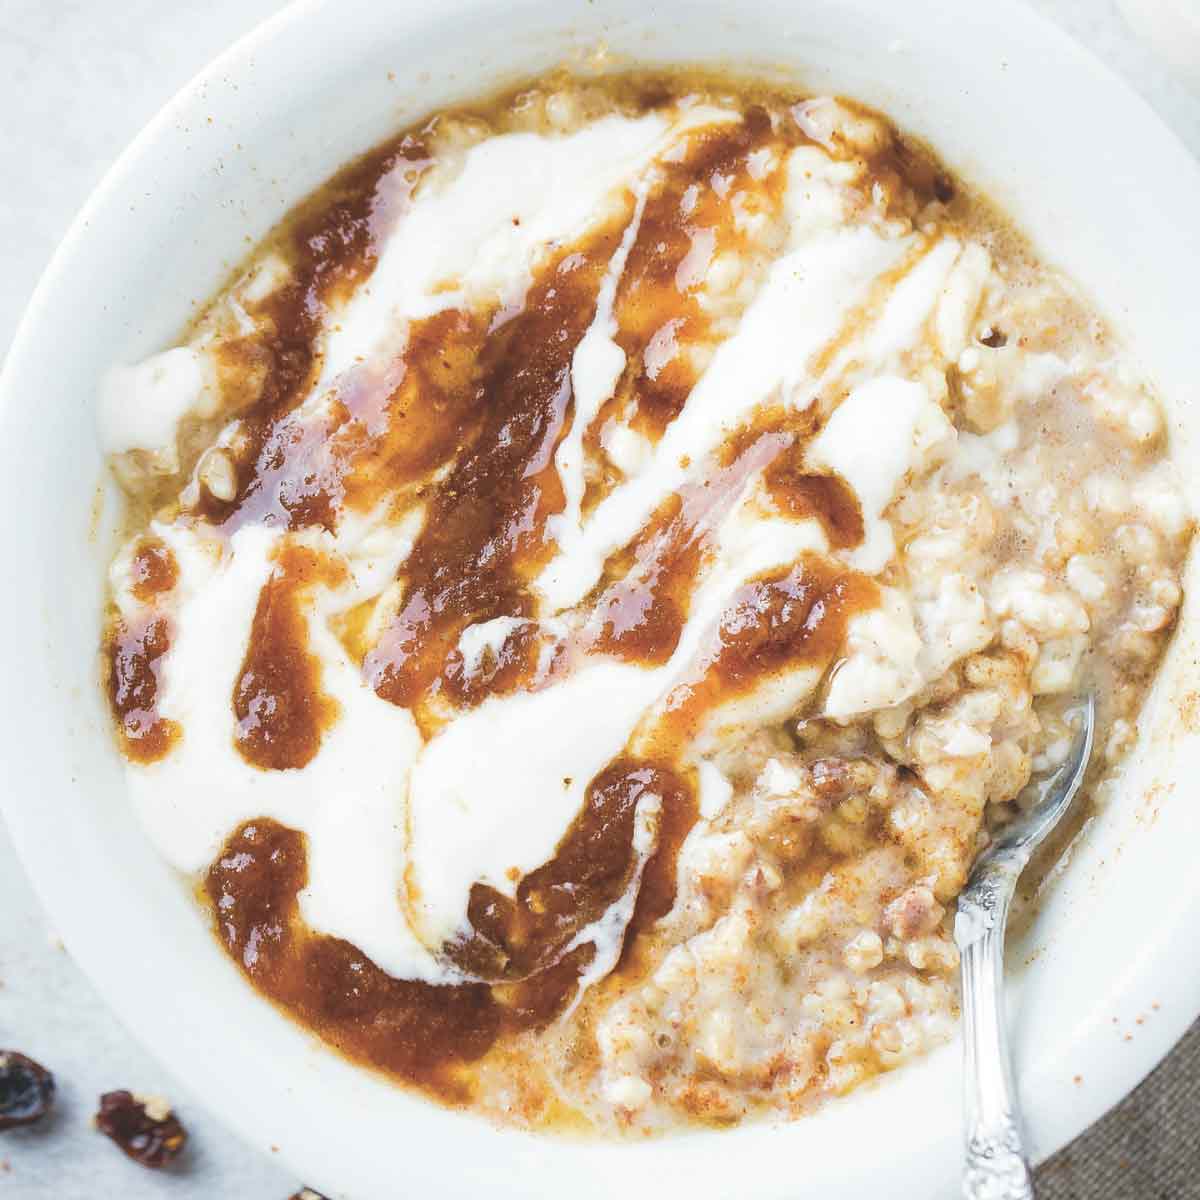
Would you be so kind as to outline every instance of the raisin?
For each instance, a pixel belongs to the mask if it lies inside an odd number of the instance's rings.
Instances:
[[[30,1124],[43,1118],[52,1105],[55,1092],[54,1076],[37,1062],[15,1051],[0,1051],[0,1130]]]
[[[128,1157],[149,1168],[161,1168],[172,1162],[182,1150],[187,1140],[186,1131],[169,1107],[160,1101],[148,1101],[123,1090],[102,1094],[95,1121],[98,1129],[115,1142]]]
[[[989,329],[988,333],[979,339],[982,344],[990,348],[1003,348],[1007,343],[1007,336],[1000,330],[993,327]]]

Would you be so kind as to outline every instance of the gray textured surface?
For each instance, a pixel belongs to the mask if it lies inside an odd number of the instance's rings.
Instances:
[[[58,1072],[62,1088],[57,1114],[44,1128],[0,1135],[0,1195],[32,1200],[164,1200],[284,1200],[297,1185],[281,1168],[234,1141],[129,1035],[54,941],[0,826],[0,1042],[41,1057]],[[0,111],[5,114],[0,160],[0,350],[7,346],[32,286],[72,216],[113,158],[171,94],[224,46],[280,6],[280,0],[0,0]],[[1197,1027],[1142,1088],[1039,1172],[1043,1200],[1200,1200],[1200,1034]],[[1190,146],[1200,155],[1200,100],[1165,72],[1151,53],[1132,39],[1110,0],[1032,0],[1133,83]],[[118,1086],[171,1095],[194,1134],[184,1170],[165,1179],[126,1162],[87,1125],[97,1093]]]

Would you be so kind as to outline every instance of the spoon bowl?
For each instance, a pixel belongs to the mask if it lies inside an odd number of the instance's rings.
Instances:
[[[1093,748],[1095,720],[1095,696],[1089,694],[1073,713],[1080,724],[1066,761],[1050,777],[1040,782],[1040,796],[1014,820],[1000,829],[986,849],[977,858],[963,896],[967,894],[976,878],[986,875],[993,863],[1010,857],[1024,855],[1023,867],[1063,818],[1071,806],[1084,779]]]

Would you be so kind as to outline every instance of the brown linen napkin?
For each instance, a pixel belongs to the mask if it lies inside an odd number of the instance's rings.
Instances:
[[[1200,1200],[1200,1022],[1196,1023],[1163,1063],[1117,1107],[1042,1166],[1037,1173],[1038,1200]]]

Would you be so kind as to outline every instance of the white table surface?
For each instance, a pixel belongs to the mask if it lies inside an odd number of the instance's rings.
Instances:
[[[40,1127],[0,1134],[0,1197],[19,1196],[24,1200],[202,1200],[285,1200],[300,1184],[285,1169],[242,1145],[192,1099],[187,1087],[150,1058],[107,1008],[55,940],[0,825],[0,1047],[21,1049],[54,1069],[61,1087],[55,1116]],[[117,154],[171,94],[226,45],[283,4],[277,0],[0,0],[0,271],[0,355],[6,349],[29,294],[69,221]],[[1131,34],[1110,0],[1031,0],[1125,76],[1200,155],[1200,98],[1171,77]],[[88,1125],[99,1092],[120,1087],[169,1095],[191,1131],[191,1144],[181,1170],[162,1177],[129,1162]],[[21,786],[10,777],[2,786]]]

